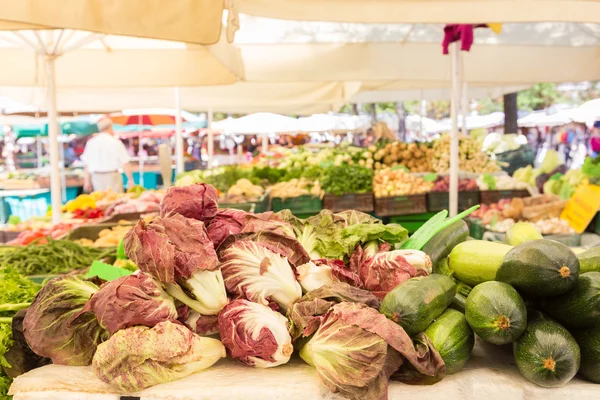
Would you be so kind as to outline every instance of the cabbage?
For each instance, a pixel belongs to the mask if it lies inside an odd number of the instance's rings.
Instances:
[[[174,301],[162,288],[160,283],[147,274],[139,272],[132,275],[122,277],[104,284],[90,300],[88,306],[95,314],[101,327],[107,330],[112,335],[118,330],[137,325],[142,325],[151,327],[160,322],[169,320],[174,321],[178,316]]]
[[[284,364],[288,362],[293,351],[292,341],[288,330],[288,321],[284,316],[268,307],[260,304],[240,299],[228,304],[219,315],[218,320],[221,338],[231,357],[247,365],[260,368],[269,368]]]
[[[563,163],[558,153],[554,150],[548,150],[544,159],[541,166],[541,172],[548,174],[554,170],[558,167],[563,164]]]
[[[137,326],[118,331],[110,339],[99,346],[92,363],[93,370],[96,376],[116,389],[123,393],[135,392],[157,384],[173,381],[187,376],[210,367],[221,358],[226,356],[225,348],[219,340],[198,336],[182,325],[166,321],[158,324],[152,328]]]
[[[389,377],[396,372],[403,363],[403,359],[412,365],[420,374],[440,380],[445,375],[445,365],[439,353],[431,346],[422,332],[417,338],[425,344],[416,349],[410,337],[401,327],[386,318],[376,310],[363,304],[343,302],[334,306],[320,319],[318,328],[311,339],[300,349],[300,357],[310,365],[315,367],[322,382],[333,392],[338,392],[348,399],[381,399],[386,398]]]
[[[207,221],[213,218],[217,214],[218,200],[218,192],[213,186],[201,183],[188,186],[176,186],[169,188],[160,205],[160,211],[161,217],[172,216],[170,215],[179,214],[185,217],[197,219],[203,221]]]
[[[218,211],[214,218],[209,221],[207,227],[207,233],[215,248],[216,248],[230,235],[241,233],[245,223],[245,218],[248,213],[244,211],[235,209],[224,209]]]
[[[43,287],[28,310],[23,323],[25,337],[31,348],[38,355],[52,359],[53,364],[77,366],[89,365],[98,345],[108,337],[108,333],[100,326],[93,313],[84,309],[91,296],[98,292],[98,286],[91,282],[83,280],[73,276],[64,276],[53,279]]]
[[[175,214],[168,217],[158,218],[148,223],[140,220],[134,228],[128,232],[124,239],[124,248],[127,255],[140,269],[166,285],[167,293],[199,313],[206,315],[216,315],[228,302],[221,272],[219,268],[219,262],[212,243],[201,221]]]
[[[362,288],[372,291],[377,297],[382,298],[396,286],[413,277],[427,275],[431,273],[432,263],[430,258],[424,252],[417,250],[393,250],[395,251],[380,252],[366,259],[360,264],[358,273],[361,283]]]
[[[543,239],[542,235],[536,227],[532,224],[528,222],[517,222],[509,228],[506,234],[506,240],[507,244],[514,246],[530,241],[539,239]]]
[[[203,315],[195,311],[186,310],[183,315],[180,316],[179,321],[183,323],[193,332],[199,335],[204,336],[208,336],[215,335],[219,333],[218,322],[218,315]]]
[[[253,214],[249,214],[245,215],[244,226],[241,232],[250,233],[262,231],[268,231],[282,235],[285,235],[290,237],[294,237],[293,227],[287,223],[272,212],[263,212],[265,213]]]
[[[222,262],[221,269],[228,292],[239,298],[243,298],[266,305],[273,302],[286,311],[302,294],[301,288],[295,277],[292,266],[285,255],[276,247],[269,244],[248,240],[240,240],[234,242],[228,247],[220,251],[219,257]]]
[[[297,277],[300,284],[306,293],[317,289],[324,285],[331,284],[335,282],[345,282],[355,286],[360,286],[360,280],[358,275],[347,269],[343,261],[339,260],[321,259],[316,259],[297,267]]]

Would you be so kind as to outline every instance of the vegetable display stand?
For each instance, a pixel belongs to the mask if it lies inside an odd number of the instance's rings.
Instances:
[[[419,214],[427,212],[427,203],[425,194],[420,194],[418,195],[412,195],[375,198],[375,215],[381,217],[405,215],[415,214]]]
[[[322,208],[322,202],[319,197],[310,195],[305,195],[293,198],[286,198],[284,199],[276,197],[272,198],[272,211],[277,212],[287,208],[295,215],[313,215],[319,213]]]
[[[131,213],[128,213],[114,214],[102,220],[101,224],[115,224],[120,221],[129,221],[136,222],[141,218],[143,213],[139,212],[135,212]]]
[[[21,232],[19,231],[11,231],[4,230],[0,231],[0,243],[6,243],[16,239]]]
[[[581,234],[572,233],[566,234],[556,234],[542,235],[544,239],[552,240],[558,242],[559,242],[571,247],[577,247],[581,245]],[[506,233],[500,232],[496,232],[488,230],[483,227],[483,232],[482,239],[487,240],[494,241],[498,241],[505,242]]]
[[[522,198],[531,196],[528,190],[490,190],[486,191],[481,191],[479,203],[482,204],[492,204],[497,202],[503,199]]]
[[[339,212],[347,210],[354,210],[368,213],[374,211],[373,193],[369,192],[370,193],[356,194],[347,194],[339,196],[328,194],[325,195],[323,201],[323,208],[328,209],[334,212]]]
[[[437,212],[449,209],[449,192],[431,192],[427,194],[427,210],[430,212]],[[458,193],[458,208],[462,211],[479,204],[480,191],[462,191]]]
[[[235,203],[220,203],[218,208],[226,208],[242,210],[248,212],[260,213],[265,212],[270,210],[270,197],[265,193],[259,200],[255,202]]]

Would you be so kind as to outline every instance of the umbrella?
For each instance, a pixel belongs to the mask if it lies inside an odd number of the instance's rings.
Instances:
[[[0,8],[2,12],[0,19],[0,29],[7,30],[67,28],[101,33],[153,38],[201,44],[215,44],[219,39],[224,2],[213,0],[88,0],[30,0],[24,1],[0,0]]]
[[[150,126],[165,125],[173,125],[176,123],[177,115],[177,111],[173,109],[132,109],[128,110],[124,110],[119,113],[114,113],[107,116],[114,124],[123,125],[146,125]],[[188,112],[181,111],[182,121],[183,123],[190,122],[195,122],[200,120],[200,118]]]

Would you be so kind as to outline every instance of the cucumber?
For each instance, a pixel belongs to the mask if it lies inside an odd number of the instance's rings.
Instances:
[[[581,274],[573,290],[562,295],[548,298],[543,301],[542,306],[545,311],[565,326],[574,328],[583,329],[600,326],[600,272],[589,272]]]
[[[485,341],[497,345],[512,343],[524,332],[527,324],[527,315],[525,303],[516,290],[510,285],[500,282],[491,281],[480,284],[473,288],[466,301],[465,312],[467,321],[475,333]]]
[[[452,374],[462,369],[470,357],[474,346],[474,335],[467,322],[465,317],[462,313],[452,309],[447,309],[444,313],[431,324],[425,331],[425,333],[432,343],[434,347],[440,354],[446,366],[446,374]]]
[[[528,222],[517,222],[509,228],[506,234],[506,240],[507,244],[514,246],[533,240],[543,239],[543,237],[537,228],[532,224]]]
[[[505,256],[496,276],[496,280],[510,284],[519,291],[530,295],[541,296],[556,296],[570,291],[575,285],[579,276],[579,262],[576,255],[567,245],[554,241],[542,239],[526,242],[511,249]]]
[[[562,386],[572,379],[579,369],[581,356],[580,348],[571,334],[561,325],[553,321],[538,320],[529,324],[523,335],[513,344],[513,352],[517,366],[524,377],[539,386],[549,388]]]
[[[581,363],[579,373],[585,378],[596,383],[600,383],[600,328],[592,328],[590,329],[573,331],[573,334],[581,350]]]
[[[437,264],[442,260],[446,258],[454,247],[460,243],[464,242],[467,238],[469,233],[469,229],[466,222],[462,220],[459,220],[443,229],[432,237],[425,245],[422,249],[431,259],[434,273],[438,273],[438,268]]]
[[[593,271],[600,272],[600,246],[596,246],[577,255],[580,263],[580,273],[592,272]]]
[[[454,247],[449,255],[449,267],[454,273],[455,278],[467,284],[473,286],[488,281],[494,280],[497,272],[501,265],[504,257],[513,247],[503,244],[480,240],[473,240],[461,243]]]
[[[412,278],[402,283],[387,293],[381,303],[379,311],[391,320],[397,323],[411,336],[421,333],[431,324],[433,320],[441,315],[451,303],[456,293],[456,285],[452,278],[442,275],[434,274],[432,275]]]

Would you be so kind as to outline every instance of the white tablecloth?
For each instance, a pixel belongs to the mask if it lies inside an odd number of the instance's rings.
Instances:
[[[135,395],[144,400],[308,400],[318,399],[337,400],[342,396],[331,394],[319,381],[314,369],[296,358],[286,365],[270,369],[259,369],[249,368],[229,359],[222,360],[209,369],[183,379],[149,388]],[[465,369],[432,386],[413,386],[392,382],[389,388],[389,399],[416,400],[562,400],[575,399],[579,400],[600,399],[600,386],[576,378],[562,388],[544,389],[529,382],[522,377],[514,363],[510,346],[498,347],[478,342],[471,359]],[[95,377],[90,367],[73,367],[50,365],[32,371],[16,379],[11,389],[16,393],[13,400],[118,400],[120,395]]]

